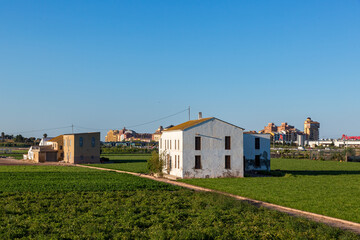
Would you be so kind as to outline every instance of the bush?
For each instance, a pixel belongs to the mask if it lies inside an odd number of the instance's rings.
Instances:
[[[160,154],[157,151],[153,151],[150,159],[148,159],[147,163],[148,169],[151,174],[159,174],[160,176],[162,175],[163,167],[163,162],[164,164],[163,158],[164,160],[163,154],[158,155]]]

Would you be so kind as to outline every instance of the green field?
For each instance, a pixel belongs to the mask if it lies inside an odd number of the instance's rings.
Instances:
[[[357,235],[299,218],[257,207],[217,194],[196,192],[130,175],[73,167],[51,166],[0,166],[0,239],[28,238],[35,239],[131,239],[139,238],[168,239],[287,239],[360,239]]]
[[[255,199],[303,210],[356,222],[360,222],[360,163],[342,162],[322,161],[291,159],[271,159],[271,169],[278,169],[281,171],[275,171],[280,177],[225,178],[215,179],[193,179],[181,180],[184,182]]]
[[[175,190],[179,188],[170,185],[142,178],[127,174],[123,174],[112,172],[106,172],[85,168],[66,166],[0,166],[0,192],[45,192],[84,191],[124,191],[128,190],[130,191],[143,189],[150,190],[160,190],[158,189]]]
[[[7,157],[11,157],[19,160],[22,159],[23,159],[23,154],[27,154],[28,152],[28,148],[27,150],[15,148],[5,147],[0,147],[1,150],[4,149],[11,149],[11,153],[4,153],[2,152],[4,151],[0,151],[0,156]]]
[[[110,159],[110,163],[96,164],[91,164],[88,166],[93,166],[111,169],[126,171],[140,173],[146,173],[148,172],[147,165],[147,161],[151,156],[151,154],[102,154],[101,157],[105,157]]]

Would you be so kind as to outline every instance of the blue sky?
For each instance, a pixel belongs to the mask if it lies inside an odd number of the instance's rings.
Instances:
[[[302,130],[304,120],[309,116],[321,123],[320,137],[339,137],[343,134],[360,135],[359,123],[360,55],[360,1],[318,1],[314,0],[300,1],[62,1],[10,1],[0,1],[0,131],[28,136],[41,136],[45,131],[29,132],[24,131],[53,128],[73,125],[97,129],[119,128],[140,124],[178,112],[191,106],[192,118],[196,118],[197,112],[202,111],[204,116],[214,116],[250,130],[260,130],[269,122],[279,123],[286,121]],[[167,119],[134,128],[137,132],[152,132],[160,125],[177,124],[187,120],[188,116],[186,112]],[[71,128],[46,131],[50,136],[72,131]],[[87,131],[76,127],[75,131]],[[102,139],[106,131],[102,129]]]

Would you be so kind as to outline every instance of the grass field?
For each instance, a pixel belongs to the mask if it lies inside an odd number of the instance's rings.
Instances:
[[[262,208],[257,208],[248,204],[217,194],[195,192],[177,187],[130,175],[73,167],[49,166],[0,166],[0,239],[28,238],[39,239],[130,239],[138,238],[167,239],[286,239],[360,239],[357,235],[306,220]]]
[[[110,162],[114,162],[113,163],[93,164],[89,165],[92,166],[113,169],[132,172],[142,173],[146,173],[148,172],[147,167],[147,161],[151,156],[151,154],[107,154],[109,155],[104,154],[100,156],[103,157],[109,158]]]
[[[0,156],[9,157],[11,157],[19,160],[22,159],[23,159],[23,154],[27,154],[28,152],[28,150],[21,149],[15,148],[4,147],[0,147],[1,151],[3,149],[11,149],[12,152],[10,153],[2,153],[4,152],[0,151]]]
[[[20,150],[16,148],[17,149],[12,149],[12,150],[11,153],[2,153],[4,152],[0,151],[0,156],[6,157],[10,157],[20,160],[18,159],[23,159],[23,154],[27,154],[28,150],[24,150],[22,149]],[[12,148],[0,148],[3,149],[10,149]]]
[[[293,159],[271,159],[271,169],[280,169],[279,173],[282,177],[264,177],[242,178],[202,179],[193,179],[181,180],[187,183],[222,191],[255,199],[312,212],[356,222],[360,222],[360,163],[305,160]]]

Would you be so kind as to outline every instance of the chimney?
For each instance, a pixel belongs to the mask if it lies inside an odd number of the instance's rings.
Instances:
[[[199,112],[198,115],[198,119],[202,119],[202,112]]]

